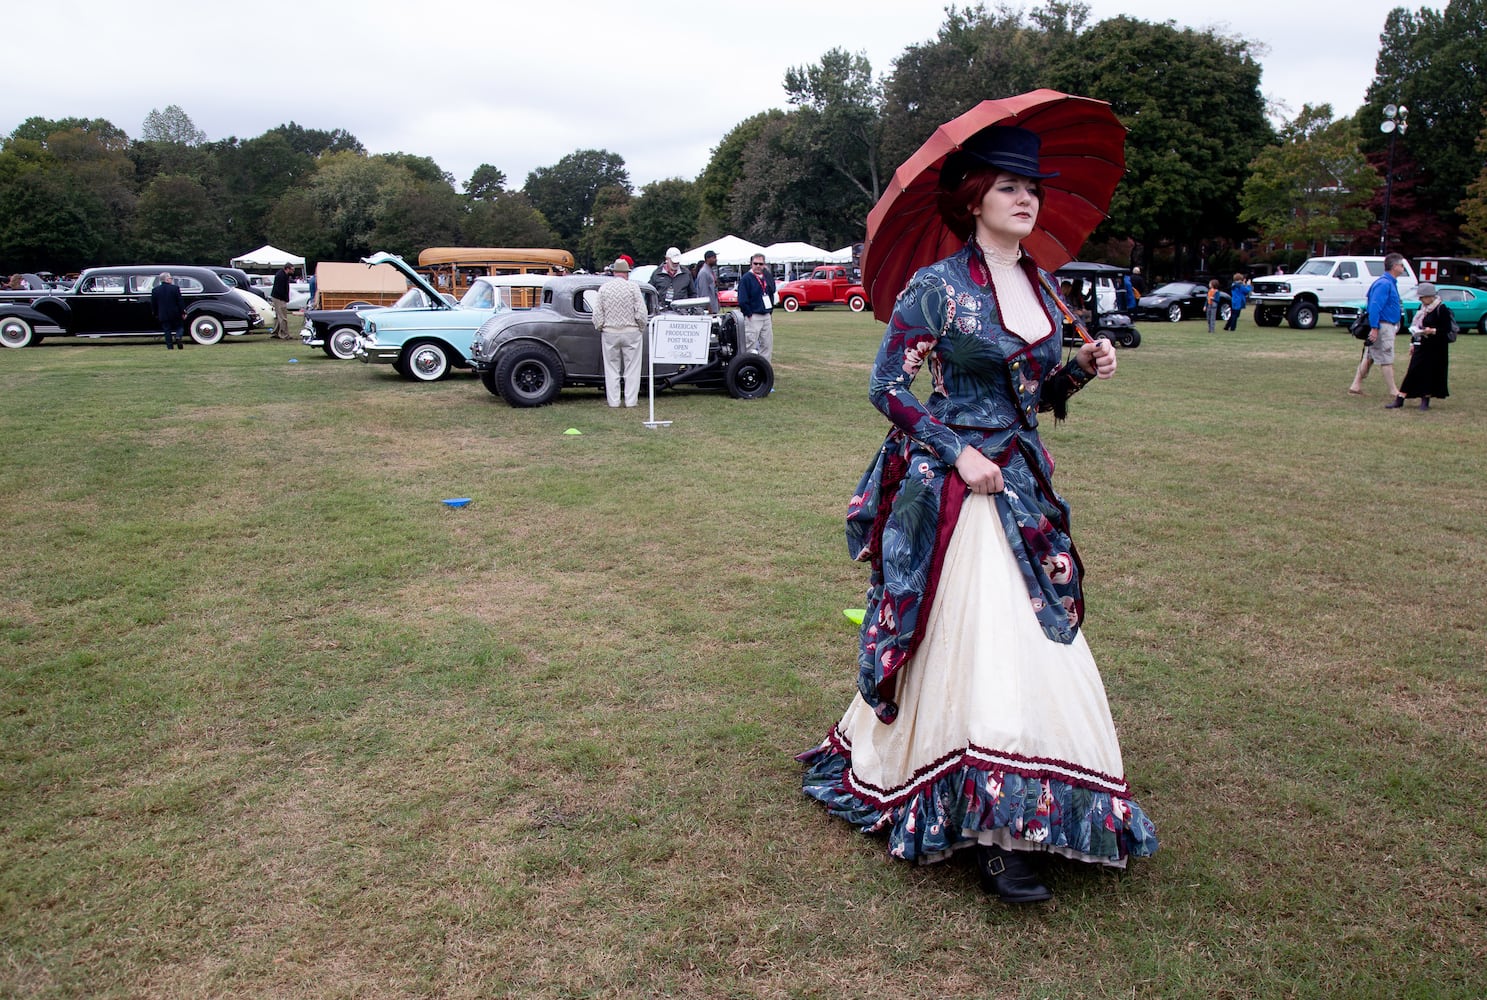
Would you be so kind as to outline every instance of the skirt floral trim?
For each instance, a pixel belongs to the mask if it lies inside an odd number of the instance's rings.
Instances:
[[[1154,826],[1134,800],[1060,776],[1048,768],[1015,766],[969,747],[903,788],[882,794],[855,788],[851,776],[851,750],[840,731],[835,728],[821,745],[796,757],[807,766],[802,791],[825,805],[829,813],[845,820],[867,834],[887,832],[889,855],[922,864],[942,860],[958,849],[988,842],[1010,849],[1045,851],[1092,863],[1123,868],[1129,856],[1147,857],[1159,848]]]

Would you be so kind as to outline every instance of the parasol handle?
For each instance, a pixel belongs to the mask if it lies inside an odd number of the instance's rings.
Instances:
[[[1072,311],[1062,299],[1057,290],[1045,274],[1040,269],[1038,273],[1039,281],[1054,300],[1066,320],[1074,326],[1081,339],[1086,343],[1092,344],[1094,341],[1081,320]]]

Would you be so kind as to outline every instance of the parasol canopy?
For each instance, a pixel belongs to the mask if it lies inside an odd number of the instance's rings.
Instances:
[[[1023,249],[1041,267],[1050,272],[1073,258],[1104,217],[1125,167],[1124,146],[1126,130],[1106,102],[1043,89],[1009,98],[985,101],[942,126],[896,170],[886,190],[869,214],[862,260],[863,284],[878,320],[888,321],[896,298],[916,270],[959,251],[965,243],[942,222],[938,209],[940,171],[946,157],[979,131],[993,125],[1012,125],[1031,130],[1041,138],[1041,168],[1059,175],[1042,181],[1044,195],[1035,229],[1023,242]]]

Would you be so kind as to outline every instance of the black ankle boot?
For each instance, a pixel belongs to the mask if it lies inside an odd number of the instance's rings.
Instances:
[[[1390,402],[1385,404],[1384,408],[1402,408],[1404,404],[1404,397],[1402,396],[1396,395]]]
[[[995,893],[1003,902],[1015,904],[1047,901],[1052,899],[1053,893],[1040,882],[1031,862],[1020,852],[1005,850],[999,847],[982,845],[977,852],[977,860],[983,889],[989,893]]]

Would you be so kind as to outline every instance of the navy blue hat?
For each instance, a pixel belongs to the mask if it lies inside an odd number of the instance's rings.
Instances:
[[[940,187],[953,190],[971,170],[983,166],[991,166],[1018,176],[1043,179],[1059,176],[1057,171],[1045,172],[1039,170],[1041,141],[1039,136],[1030,130],[1014,126],[992,125],[974,134],[946,158],[940,174]]]

